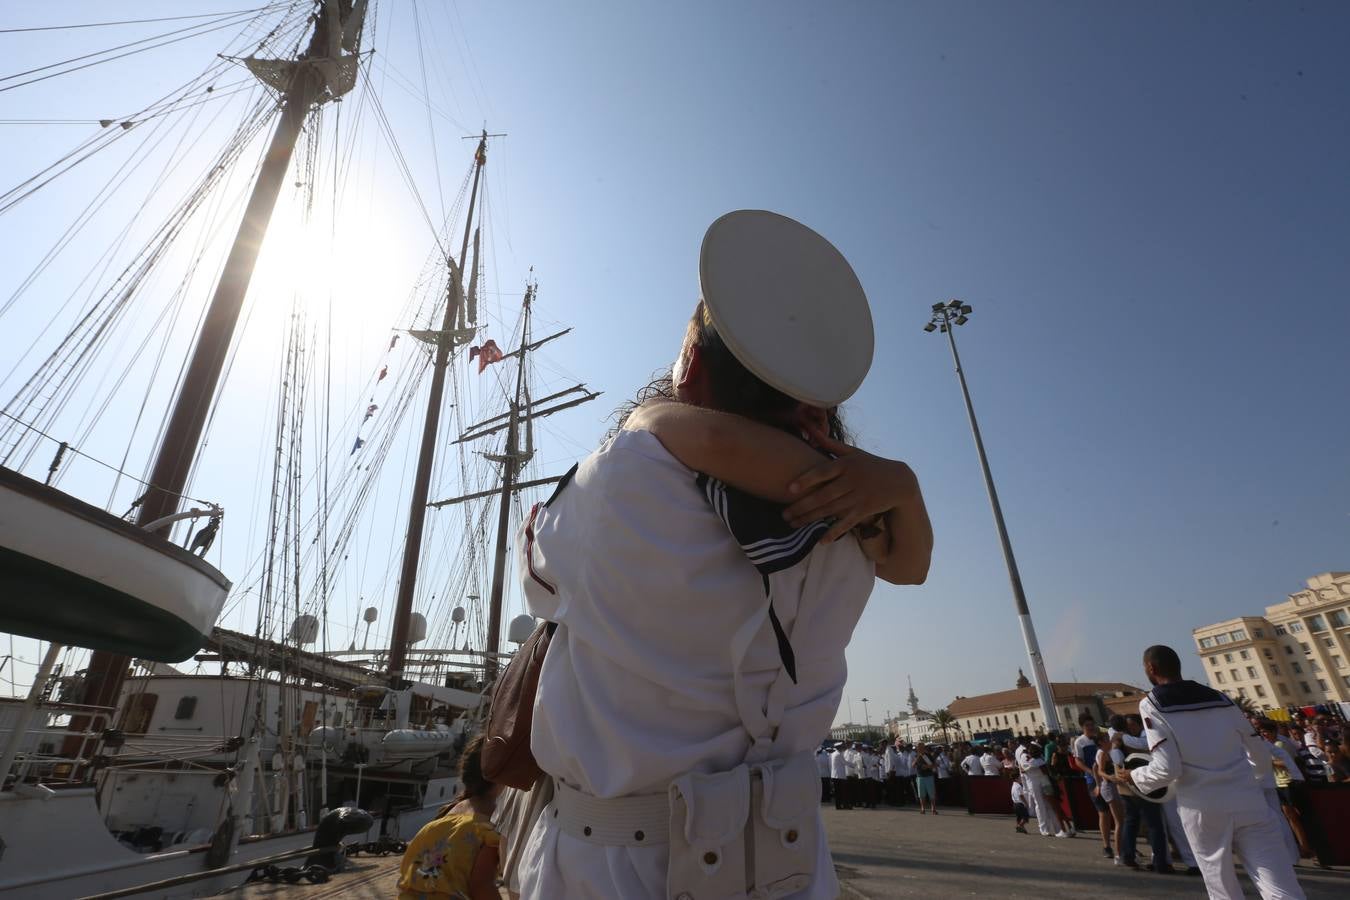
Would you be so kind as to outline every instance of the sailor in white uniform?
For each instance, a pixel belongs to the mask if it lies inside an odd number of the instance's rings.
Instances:
[[[820,803],[828,802],[831,798],[831,781],[829,753],[822,747],[816,751],[816,759],[817,773],[821,783],[821,792]]]
[[[899,753],[894,743],[888,743],[885,748],[883,763],[883,772],[885,780],[884,798],[887,804],[893,806],[900,805],[900,787],[898,771],[899,759]]]
[[[1058,813],[1051,806],[1052,800],[1046,795],[1051,783],[1044,771],[1045,761],[1042,754],[1029,751],[1028,742],[1024,739],[1019,742],[1014,755],[1024,783],[1031,813],[1036,818],[1041,835],[1059,838],[1066,838],[1070,836],[1061,825]]]
[[[832,788],[836,809],[851,809],[846,785],[848,774],[848,768],[844,749],[842,744],[836,744],[829,754]]]
[[[1151,753],[1149,764],[1118,777],[1130,780],[1139,791],[1151,792],[1173,783],[1181,822],[1211,898],[1218,900],[1239,900],[1243,895],[1234,867],[1235,853],[1263,898],[1304,898],[1280,830],[1286,827],[1278,812],[1268,804],[1259,779],[1271,770],[1269,749],[1237,707],[1224,694],[1181,677],[1181,662],[1173,649],[1157,644],[1144,651],[1144,670],[1154,688],[1139,704]]]
[[[979,756],[972,750],[961,762],[960,766],[966,775],[971,776],[982,776],[983,772]]]
[[[719,218],[704,240],[700,263],[702,296],[666,390],[676,401],[642,405],[601,449],[584,460],[548,502],[534,508],[524,529],[519,566],[529,611],[558,625],[541,670],[530,749],[557,792],[530,835],[520,870],[523,898],[836,897],[838,890],[819,810],[814,748],[834,720],[846,678],[845,650],[877,576],[900,583],[923,582],[932,540],[912,471],[841,444],[834,409],[860,385],[872,355],[871,316],[856,277],[838,251],[812,231],[779,215],[750,211]],[[830,462],[797,434],[837,457]]]

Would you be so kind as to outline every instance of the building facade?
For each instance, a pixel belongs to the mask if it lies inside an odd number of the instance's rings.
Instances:
[[[1264,616],[1245,616],[1193,629],[1195,645],[1209,684],[1233,698],[1246,697],[1262,708],[1298,707],[1350,700],[1350,595],[1350,572],[1329,572],[1307,579],[1307,589],[1290,595],[1286,601],[1267,607]]]
[[[1035,735],[1044,731],[1044,723],[1035,690],[1020,671],[1015,689],[971,697],[957,697],[947,706],[948,710],[957,720],[965,736],[972,739],[999,738],[1008,735]],[[1114,706],[1127,707],[1132,701],[1136,708],[1138,701],[1146,692],[1134,686],[1117,682],[1051,682],[1052,695],[1061,719],[1061,728],[1068,732],[1076,732],[1079,715],[1089,713],[1099,722],[1106,721]]]

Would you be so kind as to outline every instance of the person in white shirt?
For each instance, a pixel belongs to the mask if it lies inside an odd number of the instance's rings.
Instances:
[[[917,799],[914,766],[915,752],[912,746],[906,745],[899,755],[898,769],[901,780],[902,804],[912,801]]]
[[[945,748],[941,748],[935,752],[936,777],[941,780],[950,778],[951,772],[951,759],[949,751]]]
[[[1262,897],[1301,900],[1304,896],[1280,831],[1284,826],[1264,795],[1262,783],[1271,779],[1270,749],[1228,697],[1210,688],[1182,678],[1180,658],[1172,648],[1157,644],[1144,651],[1144,672],[1154,687],[1139,705],[1151,753],[1149,764],[1122,775],[1140,791],[1149,792],[1174,784],[1181,821],[1212,899],[1237,900],[1244,895],[1233,864],[1235,853]]]
[[[856,742],[850,742],[845,758],[848,768],[846,788],[848,792],[849,808],[865,805],[862,781],[864,770],[861,750]]]
[[[831,798],[831,779],[829,754],[823,746],[816,751],[817,772],[821,783],[821,792],[820,803],[827,803]]]
[[[835,744],[830,753],[830,770],[835,808],[839,810],[851,809],[847,789],[847,782],[848,768],[844,744]]]
[[[1059,811],[1053,799],[1053,786],[1043,769],[1046,761],[1041,753],[1033,751],[1029,738],[1020,738],[1015,753],[1015,760],[1024,780],[1029,809],[1037,819],[1038,829],[1043,836],[1053,836],[1057,838],[1069,838],[1069,833],[1064,829]]]
[[[1019,833],[1026,834],[1026,825],[1029,820],[1029,812],[1026,802],[1026,793],[1020,779],[1013,779],[1011,789],[1011,799],[1013,804],[1016,821],[1015,830]]]
[[[867,747],[864,751],[863,763],[864,767],[864,781],[863,786],[866,809],[876,809],[879,801],[881,778],[881,758],[872,747]]]
[[[885,801],[889,806],[897,806],[901,805],[900,782],[898,767],[899,763],[899,753],[894,743],[888,743],[885,749],[884,760],[885,787],[884,791]]]
[[[983,772],[983,768],[981,762],[981,758],[972,750],[965,756],[960,765],[963,772],[968,776],[981,776]]]
[[[986,749],[979,759],[980,765],[985,776],[1000,776],[1003,772],[1002,762],[992,749]]]
[[[529,748],[556,791],[530,835],[521,864],[522,898],[653,898],[688,894],[697,898],[753,892],[802,900],[835,897],[839,891],[818,806],[814,748],[838,711],[847,674],[845,650],[877,578],[914,583],[925,579],[932,540],[912,470],[845,445],[836,407],[862,383],[872,355],[871,317],[856,277],[836,249],[807,228],[770,212],[742,211],[716,221],[703,241],[699,269],[702,293],[670,377],[649,387],[662,398],[629,411],[617,432],[527,517],[517,559],[528,611],[556,625],[540,674]]]

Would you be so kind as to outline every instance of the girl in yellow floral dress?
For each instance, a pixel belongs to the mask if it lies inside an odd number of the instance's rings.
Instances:
[[[463,786],[461,793],[452,804],[442,809],[438,818],[424,826],[408,845],[401,862],[398,900],[497,900],[499,894],[496,886],[500,837],[488,821],[503,787],[485,780],[480,767],[483,739],[481,735],[470,741],[460,760],[460,776]]]

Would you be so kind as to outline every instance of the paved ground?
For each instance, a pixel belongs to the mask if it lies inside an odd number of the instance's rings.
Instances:
[[[936,815],[922,815],[913,808],[823,812],[831,846],[846,898],[869,900],[907,897],[995,896],[1006,898],[1113,897],[1206,897],[1202,879],[1179,875],[1167,876],[1118,868],[1101,854],[1101,842],[1095,832],[1064,840],[1015,833],[1011,818],[969,815],[958,809]],[[1302,865],[1296,870],[1309,900],[1350,897],[1350,869],[1324,870]],[[1243,878],[1250,898],[1258,895]],[[1140,850],[1146,854],[1146,842],[1140,841]]]
[[[845,898],[849,900],[884,900],[903,897],[997,896],[1000,900],[1099,897],[1206,897],[1201,879],[1120,869],[1102,855],[1096,833],[1065,840],[1016,833],[1010,818],[968,815],[957,808],[936,816],[920,814],[913,808],[823,812]],[[354,857],[347,870],[326,885],[253,885],[221,895],[236,900],[243,898],[353,900],[389,900],[397,896],[398,857]],[[1350,869],[1327,871],[1300,865],[1298,875],[1309,900],[1341,900],[1350,896]],[[1245,878],[1249,897],[1257,897]]]

